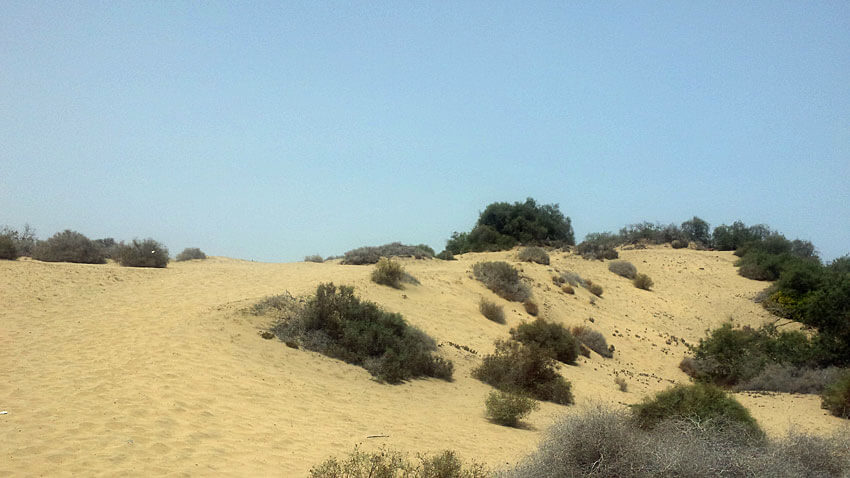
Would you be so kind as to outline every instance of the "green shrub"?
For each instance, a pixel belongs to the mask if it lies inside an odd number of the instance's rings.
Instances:
[[[603,293],[603,288],[598,284],[594,284],[592,283],[588,285],[588,290],[593,294],[598,297],[600,297]]]
[[[547,252],[541,247],[532,246],[530,247],[525,247],[518,252],[518,259],[523,262],[532,262],[544,265],[550,265],[550,258]]]
[[[766,226],[761,224],[748,227],[740,221],[736,221],[730,226],[722,225],[715,228],[713,232],[712,242],[715,248],[719,250],[735,250],[747,243],[755,241],[759,241],[770,235],[772,231]]]
[[[464,465],[454,452],[448,450],[436,455],[418,455],[418,463],[412,461],[405,455],[399,452],[384,449],[374,452],[362,452],[356,446],[354,451],[343,459],[331,458],[317,466],[310,469],[310,478],[485,478],[490,475],[483,465],[473,462],[468,465]]]
[[[13,238],[9,235],[3,234],[5,235],[0,235],[0,259],[9,260],[14,260],[18,258],[19,254],[15,245]]]
[[[611,347],[609,347],[605,338],[600,332],[591,329],[584,326],[575,326],[570,331],[575,338],[580,342],[603,357],[609,358],[613,357],[613,351]]]
[[[492,391],[488,396],[485,402],[485,405],[488,418],[500,425],[512,427],[516,427],[521,419],[525,417],[533,411],[539,408],[539,404],[532,398],[517,394],[498,391]]]
[[[831,383],[837,380],[844,370],[836,367],[817,369],[777,363],[769,363],[759,374],[734,386],[733,391],[768,391],[801,394],[820,394]]]
[[[33,251],[33,258],[41,261],[50,262],[64,262],[98,264],[103,264],[106,262],[102,250],[92,241],[82,234],[71,230],[65,230],[44,241],[39,241],[36,245]]]
[[[177,255],[175,261],[199,260],[203,260],[207,258],[206,254],[198,248],[185,248],[182,252]]]
[[[592,233],[587,235],[584,241],[577,246],[577,251],[584,259],[593,260],[616,259],[619,255],[615,248],[621,244],[621,238],[615,234],[609,233]]]
[[[652,280],[648,275],[639,272],[633,280],[633,285],[640,289],[647,290],[651,290],[651,288],[654,284]]]
[[[631,262],[620,260],[610,262],[608,267],[609,271],[626,278],[630,279],[634,279],[637,274],[637,269]]]
[[[821,395],[822,403],[822,407],[827,410],[833,415],[842,418],[850,418],[850,371],[845,371],[839,378],[827,386]]]
[[[376,283],[389,286],[398,289],[404,288],[401,283],[405,273],[403,266],[397,262],[385,258],[381,258],[374,268],[371,276],[371,280]]]
[[[498,262],[482,262],[478,263],[473,266],[473,273],[476,279],[482,282],[489,289],[501,297],[510,301],[523,302],[530,298],[531,294],[529,287],[521,282],[518,271],[512,266],[505,262],[500,261]]]
[[[361,300],[355,296],[353,288],[348,286],[337,287],[331,283],[318,285],[316,294],[303,303],[294,305],[294,312],[281,315],[271,330],[282,340],[297,343],[303,347],[346,362],[366,368],[374,377],[389,383],[399,383],[416,377],[427,376],[451,380],[453,369],[452,363],[432,353],[437,349],[435,341],[418,329],[409,325],[400,314],[383,311],[377,304]]]
[[[130,267],[143,267],[162,268],[166,267],[169,261],[168,249],[163,245],[152,239],[148,238],[141,241],[135,239],[129,244],[122,243],[118,246],[117,255],[117,261],[121,266]]]
[[[315,254],[313,255],[309,255],[304,257],[304,262],[323,263],[324,261],[321,255]]]
[[[711,234],[709,224],[705,221],[698,217],[694,216],[691,220],[686,221],[681,224],[681,230],[687,240],[693,241],[700,245],[707,246],[711,244]]]
[[[456,260],[453,253],[447,249],[436,255],[437,258],[443,260],[448,261],[452,261]]]
[[[653,397],[647,397],[640,403],[632,406],[632,412],[638,426],[644,429],[651,429],[666,420],[672,419],[687,420],[707,424],[716,419],[727,420],[741,424],[755,436],[763,436],[763,432],[747,410],[739,403],[720,388],[710,384],[696,383],[689,385],[678,384],[658,393]]]
[[[506,322],[505,315],[502,307],[493,302],[486,300],[482,298],[479,303],[479,310],[487,319],[500,324],[505,324]]]
[[[422,244],[414,246],[401,244],[400,241],[375,247],[363,247],[345,252],[342,263],[350,265],[377,264],[381,257],[413,257],[417,259],[422,259],[435,257],[433,249],[426,245]]]
[[[688,241],[676,239],[671,242],[671,247],[674,249],[678,249],[687,248],[689,244]]]
[[[536,317],[539,313],[539,307],[537,303],[531,300],[526,300],[523,304],[524,308],[529,315]]]
[[[541,317],[530,323],[524,322],[510,331],[511,337],[515,340],[527,345],[535,345],[550,355],[554,359],[567,364],[574,364],[579,354],[579,341],[563,325],[545,321]]]
[[[557,373],[555,361],[547,351],[534,344],[526,345],[513,341],[497,340],[494,353],[483,357],[481,364],[472,371],[473,377],[502,391],[529,395],[537,399],[562,404],[570,404],[574,402],[570,383]]]

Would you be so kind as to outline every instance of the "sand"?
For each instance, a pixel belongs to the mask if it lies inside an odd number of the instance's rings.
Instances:
[[[654,279],[653,291],[642,291],[607,270],[607,264],[559,252],[552,255],[552,265],[518,264],[534,284],[533,291],[543,317],[569,325],[588,325],[604,333],[617,350],[611,360],[594,354],[560,370],[573,384],[576,406],[544,403],[521,430],[498,426],[485,420],[483,402],[491,388],[470,377],[471,368],[515,325],[530,318],[520,304],[504,302],[471,277],[472,264],[482,260],[515,260],[515,252],[464,255],[457,261],[403,260],[406,269],[422,283],[399,291],[369,282],[372,266],[348,266],[332,263],[266,264],[223,258],[169,264],[165,270],[31,261],[0,261],[0,410],[9,412],[0,416],[0,476],[267,476],[302,476],[328,456],[348,453],[356,444],[368,450],[383,446],[413,453],[450,449],[495,467],[515,462],[535,448],[548,426],[560,417],[600,402],[622,406],[687,378],[676,366],[705,331],[731,318],[737,323],[758,325],[772,318],[750,299],[766,285],[737,276],[732,253],[655,248],[622,251],[620,256]],[[280,293],[305,294],[325,281],[354,285],[357,294],[399,313],[440,342],[440,353],[455,363],[455,382],[425,379],[394,386],[377,383],[363,369],[258,336],[267,320],[244,313],[245,308],[263,296]],[[792,429],[823,434],[848,425],[822,410],[817,396],[782,394],[736,394],[768,432],[776,437]],[[587,289],[568,296],[551,282],[553,273],[571,270],[604,286],[604,294],[593,303]],[[481,296],[505,305],[508,324],[488,322],[476,309]],[[626,378],[629,391],[619,392],[614,377]],[[452,346],[449,342],[474,349],[477,355]]]

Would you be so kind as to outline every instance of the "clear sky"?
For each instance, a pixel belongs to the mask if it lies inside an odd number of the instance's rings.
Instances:
[[[572,220],[577,238],[644,220],[680,223],[696,214],[711,223],[766,223],[791,238],[811,239],[826,260],[850,253],[850,2],[492,2],[50,2],[0,1],[0,225],[33,225],[42,239],[68,227],[94,238],[155,238],[175,254],[186,247],[199,247],[209,254],[267,261],[298,261],[308,254],[337,255],[356,247],[390,242],[427,243],[439,252],[452,231],[468,231],[487,203],[535,198],[539,203],[557,203]]]

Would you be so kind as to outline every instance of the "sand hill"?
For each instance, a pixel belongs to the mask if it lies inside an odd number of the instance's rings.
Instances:
[[[422,283],[399,291],[370,282],[371,266],[344,266],[337,263],[268,264],[221,258],[170,264],[167,269],[142,269],[20,260],[0,262],[0,409],[9,413],[0,416],[0,476],[143,476],[160,475],[301,476],[328,456],[346,454],[357,444],[369,449],[383,445],[411,452],[449,449],[496,467],[515,461],[534,449],[547,426],[561,414],[575,413],[595,402],[626,404],[688,378],[676,367],[690,344],[731,316],[737,323],[757,325],[772,318],[750,299],[766,285],[737,276],[732,252],[703,252],[662,247],[620,253],[656,282],[652,292],[636,289],[628,280],[607,271],[607,264],[554,252],[551,265],[516,263],[530,280],[543,317],[570,326],[584,324],[601,331],[616,349],[613,359],[579,357],[579,366],[563,366],[560,371],[572,382],[577,404],[569,407],[546,403],[528,419],[526,429],[510,429],[486,421],[483,403],[491,388],[470,377],[470,370],[512,326],[530,318],[520,304],[504,302],[471,277],[472,264],[482,260],[515,260],[515,252],[466,254],[457,261],[403,260],[405,268]],[[440,352],[455,363],[455,381],[417,380],[397,386],[376,383],[365,370],[308,351],[291,349],[276,340],[263,340],[257,333],[269,324],[241,311],[263,296],[281,293],[308,294],[327,281],[354,286],[357,294],[403,316],[441,343]],[[769,433],[783,435],[789,428],[823,433],[848,424],[822,410],[817,396],[736,394]],[[592,304],[587,289],[568,296],[552,283],[552,274],[569,270],[604,286],[605,293]],[[508,322],[503,326],[486,320],[477,310],[481,296],[504,304]],[[629,392],[620,392],[613,379],[626,378]],[[476,350],[477,355],[453,346],[449,342]]]

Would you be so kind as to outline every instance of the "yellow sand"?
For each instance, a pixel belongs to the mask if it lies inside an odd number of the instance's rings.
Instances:
[[[0,476],[141,476],[160,475],[303,476],[326,457],[348,453],[357,443],[368,449],[383,445],[415,453],[451,449],[495,467],[514,462],[535,448],[544,431],[558,416],[577,412],[596,401],[625,405],[687,378],[677,367],[687,348],[671,335],[694,344],[707,330],[732,317],[741,324],[759,324],[771,318],[751,298],[766,285],[737,276],[732,253],[656,248],[622,251],[620,255],[656,281],[653,292],[640,290],[607,270],[607,264],[562,253],[552,254],[552,265],[520,264],[524,274],[534,280],[534,293],[543,317],[570,325],[587,324],[602,332],[617,349],[613,360],[594,355],[560,371],[572,382],[577,404],[567,407],[546,403],[530,417],[527,429],[510,429],[485,420],[483,402],[491,388],[469,377],[481,354],[492,351],[494,339],[507,336],[509,328],[529,318],[520,304],[504,302],[471,278],[472,265],[479,260],[515,260],[515,252],[468,254],[453,262],[404,260],[405,268],[422,282],[401,291],[370,283],[371,266],[345,266],[334,263],[268,264],[221,258],[170,264],[167,269],[143,269],[30,261],[0,261],[0,409],[9,413],[0,416]],[[307,351],[290,349],[277,340],[263,340],[257,333],[268,324],[240,311],[257,299],[286,291],[304,295],[325,281],[354,285],[359,295],[403,316],[441,342],[440,353],[455,362],[455,381],[419,380],[396,386],[378,384],[362,369]],[[769,433],[779,436],[790,428],[821,433],[848,425],[821,410],[816,395],[737,395]],[[555,271],[571,270],[602,285],[606,292],[593,306],[587,289],[567,296],[550,281]],[[505,304],[507,326],[487,321],[477,310],[480,296]],[[627,378],[628,393],[619,392],[614,376]],[[449,341],[479,351],[477,356],[450,346]]]

